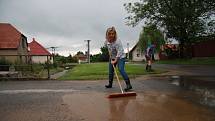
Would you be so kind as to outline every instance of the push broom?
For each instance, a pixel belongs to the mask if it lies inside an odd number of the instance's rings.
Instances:
[[[116,68],[112,63],[113,69],[114,67],[114,72],[116,76],[118,82],[121,92],[122,93],[113,93],[109,95],[108,94],[108,98],[112,98],[125,97],[134,96],[138,95],[134,92],[124,92],[121,85],[119,78],[117,74]]]

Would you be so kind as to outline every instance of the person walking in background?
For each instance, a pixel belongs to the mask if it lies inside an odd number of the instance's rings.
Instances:
[[[146,50],[145,54],[146,62],[147,62],[146,67],[146,71],[152,71],[152,62],[154,58],[154,51],[155,45],[149,45]]]
[[[109,61],[109,84],[104,86],[107,88],[112,88],[114,74],[114,70],[113,65],[116,66],[117,64],[120,73],[122,76],[126,84],[126,88],[123,90],[128,91],[132,89],[132,88],[129,77],[128,76],[124,68],[125,68],[125,55],[123,47],[121,42],[117,37],[117,33],[114,27],[111,27],[107,29],[106,34],[106,38],[105,45],[107,46],[109,53],[110,58]]]

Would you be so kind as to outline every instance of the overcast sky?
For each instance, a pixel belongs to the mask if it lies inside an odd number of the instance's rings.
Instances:
[[[91,54],[95,54],[100,52],[100,47],[102,47],[104,43],[105,39],[105,33],[107,28],[111,26],[115,26],[117,30],[119,39],[121,40],[125,50],[127,47],[127,42],[132,47],[137,43],[140,31],[141,31],[141,25],[139,25],[133,28],[133,27],[125,25],[126,21],[125,18],[128,14],[124,8],[123,4],[133,0],[0,0],[0,23],[10,23],[15,27],[28,38],[28,42],[31,42],[33,37],[41,44],[46,48],[54,46],[57,47],[56,52],[62,55],[68,56],[70,54],[74,55],[79,51],[85,52],[87,49],[87,42],[83,40],[92,40],[90,43],[90,48]]]

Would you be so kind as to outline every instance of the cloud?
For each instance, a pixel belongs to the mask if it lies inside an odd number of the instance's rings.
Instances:
[[[90,43],[92,52],[98,53],[105,40],[105,32],[107,27],[114,26],[117,28],[118,34],[123,43],[123,45],[125,48],[128,41],[132,47],[136,42],[137,42],[141,28],[141,25],[134,28],[126,26],[125,23],[126,12],[122,4],[129,0],[77,0],[18,0],[0,0],[0,22],[5,22],[10,23],[16,27],[21,32],[28,37],[29,42],[34,38],[45,47],[54,46],[59,46],[58,50],[60,54],[67,55],[70,53],[75,53],[78,51],[86,51],[86,42],[83,41],[87,39],[93,40]]]

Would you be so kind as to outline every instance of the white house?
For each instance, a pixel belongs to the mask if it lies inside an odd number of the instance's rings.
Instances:
[[[53,58],[50,52],[48,51],[40,44],[33,38],[33,41],[32,42],[28,44],[29,48],[30,61],[33,63],[44,63],[48,61],[51,63],[53,63]]]
[[[131,60],[134,61],[138,62],[143,61],[147,60],[145,58],[145,52],[141,52],[141,50],[138,46],[137,44],[131,49],[130,54],[131,52]],[[154,56],[155,58],[155,60],[159,60],[159,56],[158,52],[155,52]]]

